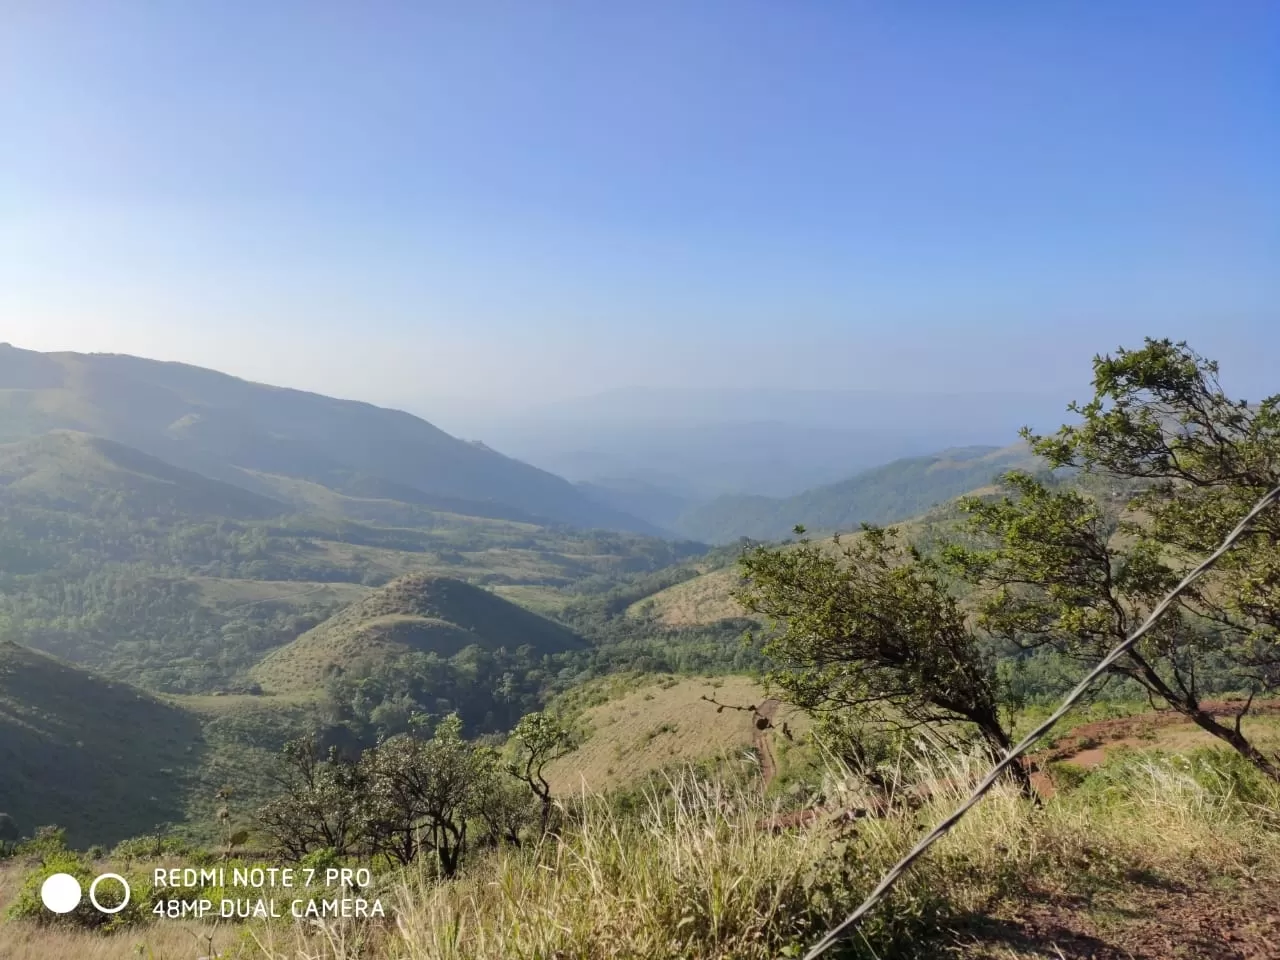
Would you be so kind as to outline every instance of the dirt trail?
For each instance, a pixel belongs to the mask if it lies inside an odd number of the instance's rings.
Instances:
[[[1199,730],[1190,719],[1168,708],[1136,715],[1092,722],[1073,727],[1054,748],[1033,755],[1038,762],[1066,760],[1081,767],[1091,768],[1103,762],[1109,752],[1124,746],[1140,747],[1157,745],[1159,741],[1156,732],[1164,727],[1181,726]],[[1203,702],[1204,708],[1220,720],[1232,718],[1245,704],[1219,701]],[[1249,715],[1272,714],[1280,713],[1280,701],[1268,701],[1253,704]]]
[[[770,740],[769,731],[780,704],[779,700],[771,698],[762,702],[757,708],[752,722],[754,727],[753,744],[760,759],[762,780],[766,789],[777,774],[777,765]]]

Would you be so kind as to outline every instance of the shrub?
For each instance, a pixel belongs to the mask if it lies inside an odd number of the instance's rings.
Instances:
[[[44,926],[62,926],[107,932],[145,924],[151,920],[152,892],[150,880],[144,873],[125,874],[131,889],[130,901],[121,912],[110,914],[101,912],[92,905],[88,892],[96,874],[89,862],[71,851],[59,850],[48,853],[36,868],[27,873],[17,894],[6,915],[11,919],[27,921]],[[41,900],[41,887],[48,876],[63,872],[74,877],[81,885],[82,899],[76,909],[66,914],[56,914],[46,908]],[[123,893],[117,883],[106,882],[99,885],[95,895],[103,906],[112,907],[120,903]]]
[[[156,834],[151,834],[127,839],[118,843],[111,853],[112,859],[121,859],[127,862],[135,860],[150,860],[173,856],[185,857],[190,856],[195,852],[187,842],[176,837],[166,837]]]
[[[1075,764],[1061,761],[1051,763],[1048,767],[1048,772],[1053,784],[1058,791],[1067,792],[1077,789],[1089,778],[1089,771]]]
[[[29,859],[41,859],[61,853],[67,850],[65,829],[50,825],[37,827],[31,838],[25,839],[18,844],[15,852],[17,856]]]

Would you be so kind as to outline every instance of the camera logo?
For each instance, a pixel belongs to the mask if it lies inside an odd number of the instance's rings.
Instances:
[[[95,878],[89,887],[89,899],[95,909],[104,914],[120,913],[128,904],[131,896],[131,889],[124,877],[114,873],[105,873]],[[82,898],[82,890],[79,882],[74,876],[64,873],[55,873],[46,878],[41,887],[41,898],[45,907],[55,914],[66,914],[72,912],[80,905]],[[120,884],[123,889],[124,896],[118,904],[108,907],[102,905],[97,898],[97,890],[100,883],[105,880],[114,881]]]

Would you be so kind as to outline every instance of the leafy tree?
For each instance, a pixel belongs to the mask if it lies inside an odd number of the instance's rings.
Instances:
[[[283,773],[277,778],[282,794],[262,807],[258,815],[259,825],[286,853],[296,859],[318,850],[330,850],[341,856],[353,851],[362,838],[366,825],[366,806],[369,787],[362,767],[341,757],[335,747],[323,758],[312,737],[288,741],[283,752]]]
[[[474,807],[476,815],[485,828],[483,843],[491,848],[505,844],[520,848],[526,831],[532,830],[539,821],[539,811],[535,796],[505,770],[495,765],[491,770],[488,782],[479,787]]]
[[[540,829],[544,835],[549,826],[552,809],[551,788],[543,773],[547,765],[571,752],[577,745],[576,738],[557,716],[544,712],[536,712],[527,715],[520,720],[513,733],[517,759],[511,764],[510,772],[529,787],[540,803]]]
[[[1226,396],[1218,380],[1218,365],[1196,354],[1183,343],[1148,339],[1143,349],[1094,359],[1094,400],[1072,408],[1082,416],[1081,424],[1064,427],[1053,437],[1028,436],[1037,451],[1055,465],[1073,465],[1109,477],[1142,481],[1132,506],[1149,520],[1144,535],[1178,558],[1197,559],[1214,549],[1263,495],[1280,485],[1280,393],[1253,404]],[[1194,594],[1195,610],[1219,626],[1259,642],[1239,656],[1259,684],[1275,685],[1280,662],[1275,636],[1280,630],[1280,510],[1272,509],[1257,517],[1250,535],[1220,561],[1211,575],[1212,589],[1202,588]]]
[[[987,588],[980,615],[980,626],[1024,648],[1043,648],[1091,664],[1129,635],[1183,575],[1213,549],[1267,491],[1280,485],[1280,396],[1252,405],[1226,397],[1217,380],[1218,367],[1181,344],[1149,339],[1143,349],[1094,359],[1094,400],[1072,407],[1082,419],[1047,438],[1023,431],[1035,450],[1053,466],[1083,468],[1085,482],[1101,486],[1101,495],[1059,488],[1019,472],[1005,478],[1012,497],[964,502],[973,530],[987,540],[975,548],[950,547],[946,555],[965,576]],[[1203,696],[1224,680],[1254,693],[1275,688],[1280,675],[1280,509],[1260,516],[1253,532],[1179,602],[1114,670],[1230,746],[1270,777],[1280,780],[1280,768],[1243,735],[1240,722],[1253,697],[1228,724],[1204,705]]]
[[[369,831],[376,848],[406,863],[425,850],[434,853],[443,876],[451,876],[457,871],[468,844],[468,819],[478,814],[484,789],[493,782],[492,774],[498,759],[494,751],[462,739],[460,718],[453,713],[438,724],[433,737],[426,741],[409,734],[396,735],[364,755],[361,764],[366,776],[371,814]]]
[[[768,677],[793,702],[812,713],[865,712],[908,726],[958,722],[971,725],[995,752],[1004,752],[1010,745],[1009,734],[1001,723],[994,662],[986,656],[934,564],[903,544],[897,530],[864,526],[864,533],[830,552],[802,537],[796,546],[758,547],[746,553],[740,562],[746,585],[735,594],[747,610],[764,615],[776,629],[764,649],[778,666]],[[1016,768],[1026,790],[1026,775]]]

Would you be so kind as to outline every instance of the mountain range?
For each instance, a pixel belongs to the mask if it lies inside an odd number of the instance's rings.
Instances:
[[[503,455],[482,444],[463,441],[410,414],[363,403],[259,384],[202,368],[120,355],[32,352],[4,344],[0,346],[0,442],[22,440],[57,430],[77,431],[122,444],[179,467],[275,499],[294,499],[294,506],[310,506],[290,481],[303,480],[353,498],[397,501],[453,513],[656,533],[646,522],[601,503],[558,476]]]
[[[837,483],[821,486],[784,499],[759,496],[723,496],[687,511],[677,518],[673,528],[693,539],[711,543],[724,543],[743,537],[760,540],[777,540],[789,536],[797,524],[813,531],[832,532],[857,528],[862,523],[884,524],[912,516],[973,489],[989,485],[1001,474],[1014,470],[1037,471],[1043,466],[1022,443],[1002,448],[979,446],[949,450],[930,456],[902,459],[862,472]]]
[[[972,392],[942,392],[927,388],[890,390],[798,390],[759,386],[725,389],[622,388],[587,397],[502,413],[467,410],[439,401],[428,407],[458,436],[478,436],[506,452],[576,482],[618,488],[629,483],[682,500],[682,511],[725,494],[787,498],[895,460],[931,455],[950,448],[1008,443],[1023,425],[1050,430],[1062,422],[1068,396],[986,388],[976,384]],[[616,499],[652,521],[663,513],[645,515],[647,493],[635,500]]]
[[[53,820],[79,842],[110,842],[169,822],[208,825],[217,791],[229,784],[246,809],[263,799],[264,776],[284,740],[322,725],[336,740],[375,737],[403,727],[418,712],[441,716],[457,708],[480,733],[501,729],[553,691],[597,672],[670,663],[722,666],[743,658],[736,611],[726,599],[735,549],[708,550],[706,542],[784,538],[798,522],[823,531],[902,519],[991,481],[1001,470],[1035,464],[1022,446],[965,448],[887,463],[787,497],[698,494],[659,466],[642,477],[621,475],[574,483],[446,432],[408,413],[248,382],[210,370],[125,356],[38,353],[0,346],[0,769],[0,806],[26,831]]]
[[[290,513],[320,514],[364,522],[422,527],[442,515],[626,531],[720,543],[742,537],[781,538],[797,523],[826,530],[906,516],[988,481],[998,472],[1029,463],[1021,449],[974,446],[886,461],[943,439],[1010,431],[1017,397],[1002,394],[890,396],[849,391],[615,391],[591,405],[561,405],[520,427],[519,419],[492,433],[576,478],[575,483],[476,441],[462,440],[407,412],[247,381],[195,366],[121,355],[33,352],[0,343],[0,445],[0,483],[48,498],[89,497],[93,482],[73,493],[40,458],[71,457],[77,474],[128,473],[136,501],[187,513],[262,517]],[[1043,420],[1049,402],[1040,396],[1025,410]],[[716,420],[735,414],[757,418],[772,410],[777,420]]]

